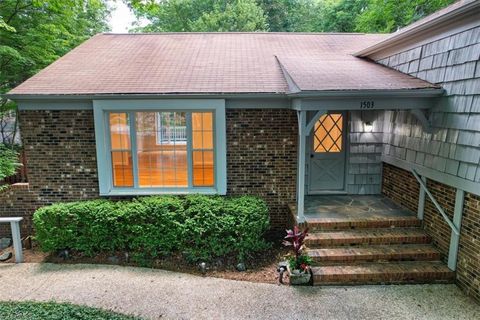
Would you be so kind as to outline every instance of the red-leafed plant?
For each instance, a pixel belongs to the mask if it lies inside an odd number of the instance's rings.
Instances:
[[[286,230],[287,234],[283,243],[286,246],[291,246],[295,255],[288,258],[290,270],[300,270],[307,273],[312,262],[312,258],[307,255],[302,254],[304,247],[304,242],[305,238],[308,234],[308,227],[302,232],[296,225],[293,230]]]

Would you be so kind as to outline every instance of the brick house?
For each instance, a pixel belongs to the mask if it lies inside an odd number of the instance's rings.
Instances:
[[[100,34],[87,41],[7,94],[18,103],[21,132],[28,162],[29,184],[15,185],[1,195],[0,215],[14,214],[30,217],[36,207],[55,202],[108,197],[114,198],[158,194],[181,194],[196,193],[229,195],[252,194],[265,198],[270,208],[272,228],[280,231],[294,223],[305,224],[315,230],[311,237],[312,257],[334,256],[344,262],[354,259],[344,251],[321,249],[347,238],[346,244],[371,244],[368,250],[354,253],[361,259],[394,261],[362,271],[347,264],[340,269],[318,267],[319,282],[335,282],[349,274],[348,282],[372,282],[449,281],[453,277],[461,288],[480,302],[480,1],[460,1],[393,34],[209,33],[122,34]],[[395,211],[395,216],[381,215],[331,218],[319,212],[336,206],[347,212],[340,195],[366,206],[368,211],[380,203]],[[31,232],[28,218],[23,232]],[[391,203],[407,209],[392,208]]]

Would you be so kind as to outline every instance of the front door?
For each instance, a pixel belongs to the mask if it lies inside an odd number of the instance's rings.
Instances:
[[[322,115],[316,123],[310,136],[309,143],[310,156],[309,167],[309,194],[318,194],[328,192],[340,192],[345,190],[346,133],[345,135],[346,124],[345,113],[341,112],[333,112]]]

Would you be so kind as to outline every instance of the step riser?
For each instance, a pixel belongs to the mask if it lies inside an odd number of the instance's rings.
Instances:
[[[401,274],[392,274],[366,275],[358,274],[351,276],[340,275],[330,276],[320,276],[314,275],[314,285],[346,285],[369,284],[395,284],[418,283],[450,283],[454,282],[454,273],[431,273],[433,274],[424,273],[420,275],[416,274],[403,273]]]
[[[386,228],[412,228],[421,227],[421,221],[417,219],[413,220],[409,220],[377,221],[354,221],[332,222],[308,222],[307,225],[311,232],[317,231],[342,230],[363,229]]]
[[[420,236],[400,237],[374,237],[376,236],[361,238],[344,238],[322,239],[309,239],[308,236],[305,240],[306,246],[312,248],[316,247],[335,246],[362,245],[379,245],[386,244],[384,245],[395,244],[426,244],[430,242],[430,238],[426,235],[418,235]]]
[[[338,255],[316,256],[311,256],[314,262],[323,264],[328,263],[333,263],[337,264],[344,263],[369,262],[392,261],[436,261],[440,260],[440,253],[425,253],[401,254],[392,253],[390,254],[385,254],[363,255],[359,254],[353,255]]]
[[[341,281],[321,282],[314,278],[314,286],[336,286],[343,285],[347,286],[362,285],[387,285],[392,284],[390,285],[407,284],[449,284],[454,283],[454,280],[447,280],[429,279],[423,280],[419,279],[407,280],[396,280],[392,281],[376,280],[349,281]]]

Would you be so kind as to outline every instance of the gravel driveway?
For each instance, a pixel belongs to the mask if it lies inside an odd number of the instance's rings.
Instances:
[[[9,264],[0,264],[0,300],[15,300],[64,301],[107,309],[152,319],[166,318],[171,319],[436,319],[480,319],[480,306],[466,296],[454,285],[410,285],[331,287],[294,287],[236,281],[196,276],[159,270],[101,265],[65,265],[24,263],[19,265]]]

